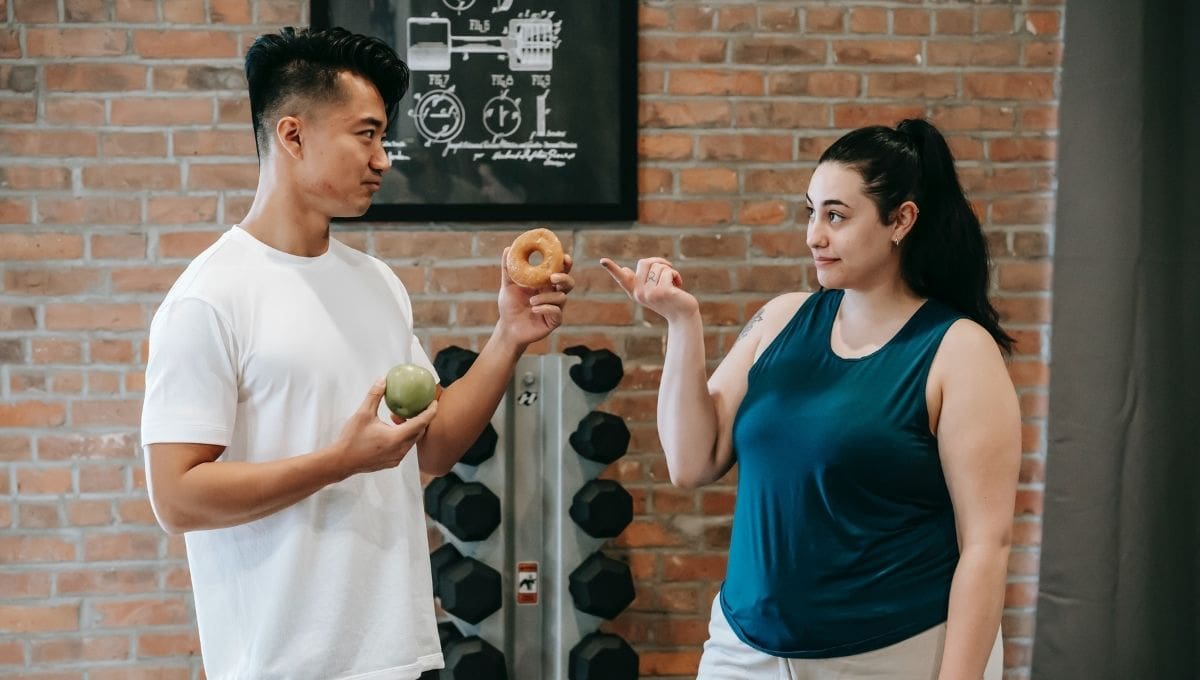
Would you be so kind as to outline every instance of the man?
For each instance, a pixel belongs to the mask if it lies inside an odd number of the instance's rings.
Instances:
[[[152,322],[142,429],[151,499],[161,526],[186,536],[205,671],[209,680],[289,678],[413,678],[443,664],[435,624],[419,473],[445,474],[481,432],[501,399],[518,359],[528,345],[560,326],[566,295],[575,284],[569,273],[556,274],[547,290],[529,291],[512,284],[500,266],[499,322],[471,368],[419,416],[390,422],[380,418],[385,373],[398,362],[432,366],[413,334],[411,305],[404,287],[385,264],[330,238],[330,219],[364,214],[390,163],[382,144],[387,124],[408,84],[408,68],[385,43],[339,29],[315,32],[287,30],[260,37],[246,54],[246,69],[260,165],[259,185],[247,217],[194,260],[169,292]]]

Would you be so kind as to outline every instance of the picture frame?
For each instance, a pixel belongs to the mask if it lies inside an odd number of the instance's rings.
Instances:
[[[323,0],[309,0],[313,29],[335,26],[380,38],[392,46],[411,69],[411,81],[383,142],[393,163],[369,211],[358,220],[378,222],[483,221],[635,221],[637,216],[637,0]]]

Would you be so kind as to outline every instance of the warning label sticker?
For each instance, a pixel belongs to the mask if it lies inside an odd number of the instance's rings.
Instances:
[[[539,604],[539,585],[538,562],[518,562],[516,566],[516,603],[521,604]]]

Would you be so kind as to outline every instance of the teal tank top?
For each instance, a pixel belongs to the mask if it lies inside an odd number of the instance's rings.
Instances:
[[[893,644],[946,621],[951,580],[959,555],[952,505],[941,467],[936,437],[930,432],[925,388],[932,360],[948,327],[963,315],[934,300],[927,300],[890,341],[869,356],[846,360],[833,353],[830,344],[832,326],[844,293],[827,289],[811,295],[750,369],[747,392],[734,419],[733,446],[739,472],[727,574],[720,593],[720,605],[733,631],[749,646],[772,655],[797,658],[828,658],[859,654]]]

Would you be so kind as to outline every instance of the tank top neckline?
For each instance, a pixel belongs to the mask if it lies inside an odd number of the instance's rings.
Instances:
[[[903,337],[919,316],[930,306],[931,298],[926,298],[921,304],[889,339],[872,352],[859,357],[844,357],[838,354],[832,347],[832,330],[844,298],[844,291],[839,289],[831,292],[836,292],[836,299],[830,304],[832,308],[828,316],[828,320],[822,334],[824,341],[823,345],[829,357],[837,361],[848,363],[856,363],[868,360],[883,353],[899,339]]]

